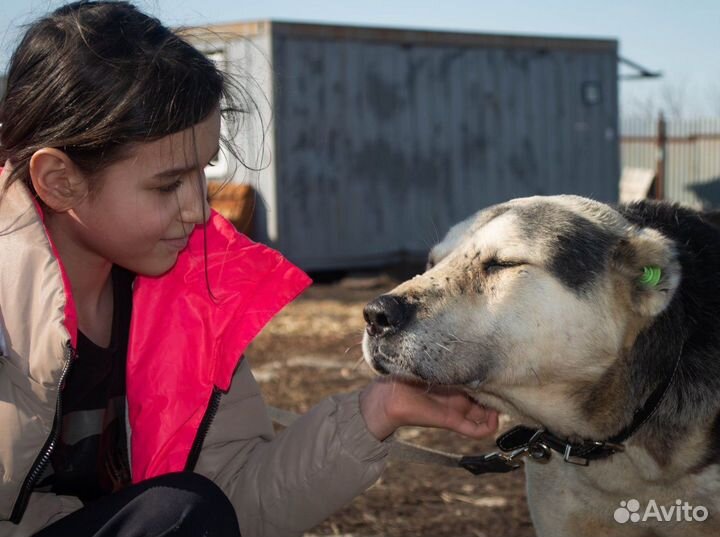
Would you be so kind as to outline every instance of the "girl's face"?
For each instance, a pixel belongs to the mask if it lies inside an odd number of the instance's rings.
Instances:
[[[162,274],[172,267],[195,225],[203,223],[209,215],[205,180],[202,170],[216,154],[218,150],[220,128],[220,115],[217,109],[204,120],[191,128],[148,143],[139,144],[129,157],[108,167],[102,174],[98,191],[82,200],[72,211],[73,235],[79,245],[111,262],[143,275],[152,276]]]

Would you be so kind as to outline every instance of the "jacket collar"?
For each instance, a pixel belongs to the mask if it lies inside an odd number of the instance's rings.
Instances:
[[[43,386],[52,388],[57,386],[63,365],[64,350],[68,342],[75,346],[77,335],[77,316],[69,282],[56,250],[45,229],[40,208],[24,185],[16,181],[0,198],[0,275],[0,306],[2,313],[0,328],[6,341],[5,350],[9,360],[26,376]]]

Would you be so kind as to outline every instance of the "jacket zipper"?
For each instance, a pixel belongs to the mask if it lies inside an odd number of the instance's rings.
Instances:
[[[13,523],[18,524],[22,518],[34,486],[36,481],[42,473],[49,460],[58,440],[60,425],[59,425],[62,413],[62,405],[61,398],[63,383],[73,361],[76,356],[70,342],[67,343],[64,354],[65,361],[58,384],[58,394],[56,404],[56,410],[50,434],[41,451],[35,460],[24,481],[9,520]]]
[[[198,431],[187,459],[185,471],[193,471],[197,463],[202,446],[211,424],[219,407],[221,397],[223,392],[218,388],[214,386],[208,407],[198,429]]]

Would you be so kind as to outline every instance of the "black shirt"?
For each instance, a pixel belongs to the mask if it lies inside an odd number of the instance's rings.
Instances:
[[[111,342],[107,349],[99,346],[78,331],[77,355],[67,374],[62,392],[62,416],[59,440],[51,456],[50,462],[36,485],[36,490],[78,497],[85,503],[122,488],[131,483],[125,426],[125,371],[131,309],[132,273],[114,266],[111,273],[113,289],[113,314]]]

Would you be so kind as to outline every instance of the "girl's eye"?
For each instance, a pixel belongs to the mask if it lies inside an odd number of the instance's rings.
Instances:
[[[523,264],[519,262],[505,261],[501,261],[496,259],[492,259],[484,264],[484,269],[485,273],[490,274],[497,272],[504,269],[514,267]]]
[[[219,154],[216,154],[213,158],[212,157],[208,163],[208,166],[216,166],[219,162]]]
[[[157,190],[163,193],[171,193],[175,191],[180,187],[182,183],[182,179],[178,179],[172,183],[169,184],[161,187],[158,187]]]

